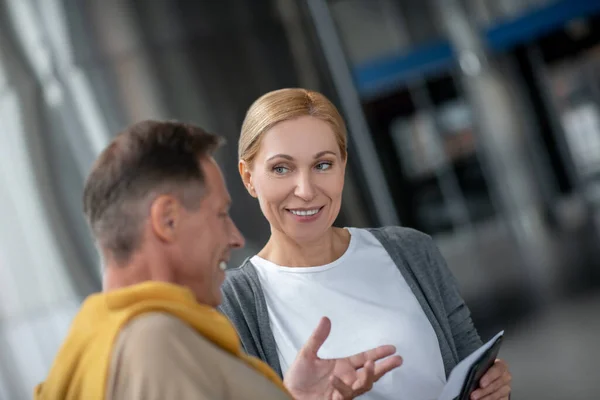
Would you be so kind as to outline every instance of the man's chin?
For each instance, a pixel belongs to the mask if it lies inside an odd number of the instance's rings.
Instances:
[[[222,296],[223,298],[222,292],[220,286],[218,290],[213,296],[212,301],[210,305],[211,306],[215,308],[219,307],[221,305],[222,301]]]
[[[221,304],[222,300],[222,293],[219,285],[218,290],[206,290],[199,292],[197,290],[193,290],[196,300],[200,304],[215,308]]]

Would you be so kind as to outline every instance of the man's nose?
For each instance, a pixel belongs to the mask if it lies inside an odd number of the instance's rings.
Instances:
[[[313,184],[311,174],[308,172],[299,174],[297,183],[296,184],[296,188],[294,192],[295,195],[300,198],[307,202],[311,201],[315,196],[316,192]]]
[[[245,245],[245,240],[242,234],[237,227],[234,222],[230,219],[231,226],[230,243],[231,248],[235,249],[239,249],[244,247]]]

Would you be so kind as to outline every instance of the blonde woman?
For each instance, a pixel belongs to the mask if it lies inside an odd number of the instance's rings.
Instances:
[[[236,326],[246,351],[266,362],[283,377],[323,315],[332,321],[330,335],[318,354],[325,358],[342,357],[385,344],[392,344],[403,359],[403,365],[384,375],[362,399],[436,399],[444,386],[448,374],[457,363],[482,344],[471,320],[470,314],[440,253],[429,236],[408,228],[390,227],[374,229],[338,228],[332,226],[340,210],[347,156],[347,138],[345,124],[335,106],[320,93],[302,89],[282,89],[264,95],[252,104],[243,123],[239,144],[239,173],[250,195],[258,199],[261,209],[271,228],[270,239],[259,253],[228,273],[224,287],[222,310]],[[509,399],[511,377],[505,362],[498,360],[482,379],[473,399]]]

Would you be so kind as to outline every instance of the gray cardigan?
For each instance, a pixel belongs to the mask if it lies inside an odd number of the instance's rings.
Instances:
[[[368,229],[382,244],[390,255],[419,302],[437,335],[447,377],[458,362],[482,345],[479,335],[473,325],[468,308],[460,295],[456,282],[445,261],[429,235],[408,228],[396,227]],[[247,259],[239,268],[228,271],[223,288],[223,301],[220,309],[231,321],[239,333],[242,345],[247,353],[259,358],[271,366],[278,374],[282,376],[275,340],[272,333],[265,299],[255,266]]]

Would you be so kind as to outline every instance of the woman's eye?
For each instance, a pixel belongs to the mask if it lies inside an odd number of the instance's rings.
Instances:
[[[316,168],[321,171],[324,171],[332,167],[332,163],[328,162],[323,162],[318,164],[317,164]]]
[[[287,173],[289,171],[288,168],[281,166],[277,166],[273,168],[273,171],[277,174],[281,175]]]

